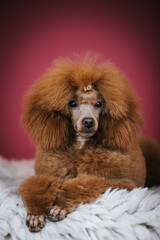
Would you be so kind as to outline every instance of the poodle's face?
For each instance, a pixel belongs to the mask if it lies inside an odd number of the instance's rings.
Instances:
[[[103,102],[102,98],[98,93],[96,90],[92,89],[88,91],[84,91],[83,89],[78,89],[74,97],[68,104],[69,110],[71,117],[73,126],[75,130],[80,136],[85,137],[90,137],[94,135],[97,132],[98,128],[99,117],[101,112],[103,108]]]

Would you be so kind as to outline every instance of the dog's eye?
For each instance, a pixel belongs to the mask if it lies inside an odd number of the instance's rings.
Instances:
[[[76,101],[73,100],[68,103],[68,104],[70,108],[76,108],[78,105]]]
[[[99,108],[103,107],[102,106],[102,102],[96,102],[98,103],[94,104],[94,107]]]

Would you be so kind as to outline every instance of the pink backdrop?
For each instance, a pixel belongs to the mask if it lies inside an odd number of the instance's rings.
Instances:
[[[28,136],[20,124],[20,118],[22,111],[22,98],[25,92],[35,79],[39,77],[50,64],[55,57],[70,55],[73,52],[79,52],[91,49],[106,56],[109,59],[113,61],[121,68],[131,81],[141,99],[143,115],[146,123],[142,132],[159,140],[159,85],[158,81],[159,75],[159,59],[158,20],[159,10],[156,1],[106,1],[89,1],[85,0],[75,1],[7,1],[3,3],[1,18],[1,65],[0,93],[1,97],[0,140],[0,154],[8,158],[32,158],[35,154],[35,147],[31,144]]]

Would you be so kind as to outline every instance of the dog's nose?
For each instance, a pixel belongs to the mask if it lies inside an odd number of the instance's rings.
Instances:
[[[87,118],[83,119],[82,123],[84,127],[89,129],[89,128],[93,127],[94,123],[94,119],[92,118]]]

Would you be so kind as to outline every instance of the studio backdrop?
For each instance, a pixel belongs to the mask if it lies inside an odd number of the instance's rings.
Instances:
[[[156,1],[111,1],[107,0],[91,1],[87,0],[75,1],[11,1],[5,0],[1,8],[0,22],[1,28],[1,39],[0,50],[1,54],[0,103],[0,155],[9,159],[33,158],[35,154],[35,146],[31,143],[28,135],[21,125],[20,120],[23,109],[23,95],[33,83],[50,65],[55,58],[63,56],[69,56],[73,53],[83,53],[90,49],[100,54],[107,59],[114,62],[125,74],[132,84],[140,98],[141,107],[145,122],[142,133],[159,140],[159,121],[160,123],[159,110],[159,57],[158,22],[159,10]]]

